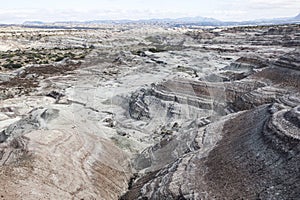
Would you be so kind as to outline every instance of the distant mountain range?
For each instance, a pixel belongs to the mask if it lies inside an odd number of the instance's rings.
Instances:
[[[148,24],[163,24],[173,26],[226,26],[259,25],[282,24],[300,23],[300,12],[297,16],[293,17],[285,18],[263,19],[259,20],[243,21],[239,22],[233,21],[221,21],[213,18],[199,17],[188,17],[173,19],[169,18],[159,19],[135,20],[126,20],[128,19],[120,20],[98,20],[79,22],[81,21],[64,21],[49,23],[44,22],[40,21],[27,21],[22,24],[25,26],[45,26],[49,25],[53,26],[53,25],[57,26],[66,25],[81,25],[104,24],[127,24],[132,23],[139,24],[137,23]]]
[[[295,17],[293,18],[296,20],[300,20],[300,13]]]

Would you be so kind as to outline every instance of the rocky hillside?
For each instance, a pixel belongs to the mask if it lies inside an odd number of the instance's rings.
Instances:
[[[297,199],[300,195],[300,179],[299,175],[300,155],[300,63],[299,57],[300,25],[238,27],[199,29],[171,28],[148,25],[131,25],[105,25],[93,29],[61,30],[33,29],[21,27],[2,28],[0,35],[1,56],[0,87],[0,166],[1,182],[0,194],[3,199],[192,199]],[[22,64],[22,66],[6,67],[11,62]]]

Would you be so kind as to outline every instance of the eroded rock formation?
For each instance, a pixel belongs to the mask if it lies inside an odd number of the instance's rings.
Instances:
[[[118,25],[107,25],[99,29],[49,32],[43,30],[35,42],[28,41],[28,47],[42,48],[46,43],[50,48],[60,45],[69,49],[77,49],[94,44],[88,55],[79,60],[65,59],[56,63],[29,65],[16,70],[5,70],[0,73],[0,174],[0,195],[6,199],[193,199],[297,199],[300,194],[299,162],[300,110],[299,25],[240,27],[198,30],[194,29],[128,25],[126,29]],[[13,42],[14,35],[5,29],[11,37],[2,37],[3,41]],[[27,30],[31,34],[37,34],[32,30]]]

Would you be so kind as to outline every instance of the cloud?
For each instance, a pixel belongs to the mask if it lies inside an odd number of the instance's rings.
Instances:
[[[169,10],[156,10],[152,9],[142,10],[136,9],[132,10],[124,9],[96,9],[92,10],[80,9],[17,9],[19,10],[11,9],[0,10],[0,23],[22,23],[26,21],[44,21],[48,22],[61,21],[77,21],[100,20],[123,19],[138,19],[161,18],[171,17],[175,18],[177,17],[190,16],[183,12],[178,12]]]
[[[102,1],[90,0],[96,3],[93,9],[93,4],[89,4],[85,6],[80,6],[78,2],[68,6],[63,6],[58,10],[56,5],[48,6],[47,8],[41,7],[33,9],[25,9],[21,8],[17,9],[0,9],[0,23],[22,23],[25,21],[44,21],[48,22],[59,21],[79,21],[119,19],[138,19],[161,18],[173,18],[197,16],[210,17],[222,20],[239,20],[237,21],[261,18],[266,18],[287,17],[299,14],[300,8],[299,0],[250,0],[246,1],[242,0],[233,0],[215,1],[213,0],[209,3],[203,0],[191,0],[187,2],[178,1],[172,2],[169,0],[164,1],[160,4],[158,0],[153,0],[153,3],[145,2],[141,0],[132,0],[126,5],[127,1],[115,0],[111,1],[105,0]],[[103,5],[99,7],[100,1]]]
[[[271,0],[267,1],[263,0],[250,0],[249,3],[251,7],[251,8],[256,9],[292,9],[296,8],[300,9],[300,4],[299,0]]]
[[[250,0],[246,1],[242,0],[226,0],[228,1],[223,1],[219,3],[219,7],[215,12],[215,16],[223,20],[235,20],[239,21],[244,20],[250,20],[264,18],[272,18],[287,17],[291,17],[297,15],[300,11],[300,7],[299,0]],[[221,14],[224,10],[223,15]]]

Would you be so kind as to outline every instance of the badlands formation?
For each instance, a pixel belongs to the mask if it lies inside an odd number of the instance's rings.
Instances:
[[[58,29],[15,27],[2,27],[0,34],[1,65],[0,74],[0,199],[120,199],[124,200],[143,199],[299,199],[300,193],[300,25],[264,26],[191,29],[132,24],[128,25],[104,25],[83,29]]]

